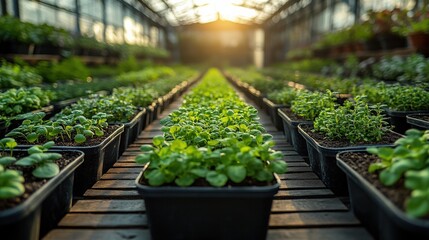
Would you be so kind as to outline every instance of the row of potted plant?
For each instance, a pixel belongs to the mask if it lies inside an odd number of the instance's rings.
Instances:
[[[283,173],[287,170],[282,153],[272,150],[274,143],[258,121],[257,110],[242,101],[217,70],[211,69],[204,77],[201,83],[185,96],[183,105],[167,117],[161,120],[163,135],[154,137],[153,144],[140,146],[143,153],[136,157],[136,162],[146,164],[143,170],[136,180],[138,190],[144,198],[152,239],[168,239],[180,236],[186,239],[205,239],[209,238],[224,239],[265,239],[273,196],[278,191],[279,181],[274,173]]]
[[[132,91],[128,89],[118,89],[113,96],[95,96],[72,105],[50,119],[46,120],[44,112],[25,114],[22,124],[8,133],[8,139],[0,141],[0,147],[7,149],[13,148],[18,144],[18,148],[35,149],[34,144],[40,144],[53,150],[69,154],[70,150],[77,150],[83,160],[79,160],[79,166],[75,166],[76,170],[74,176],[60,179],[56,178],[49,181],[44,180],[45,186],[54,186],[48,189],[54,196],[33,190],[18,202],[17,197],[10,196],[9,200],[0,200],[0,206],[5,203],[5,208],[0,210],[0,229],[7,229],[11,239],[37,239],[52,229],[71,206],[72,196],[79,197],[100,178],[102,173],[106,171],[119,158],[119,148],[123,142],[121,138],[124,131],[124,121],[139,119],[137,123],[125,123],[135,136],[143,129],[136,128],[142,120],[138,118],[145,110],[148,106],[141,106],[140,110],[130,102],[132,98],[136,103],[138,101],[132,97],[127,95],[133,93],[134,97],[145,96],[141,103],[149,102],[148,97],[143,94],[144,89]],[[170,93],[160,96],[152,95],[155,90],[148,89],[148,95],[156,97],[151,100],[151,104],[158,103],[160,99],[166,99],[161,104],[167,104],[195,82],[198,78],[189,79],[189,74],[187,81],[182,77],[177,76],[173,79],[161,79],[162,84],[170,86]],[[14,182],[10,186],[8,181],[0,181],[0,191],[16,192],[22,189],[18,183],[22,180],[16,172],[12,172]],[[37,162],[35,169],[42,168],[36,171],[33,166],[31,171],[46,173],[57,172],[58,169],[49,162]],[[13,161],[8,155],[0,160],[0,164],[6,164]],[[54,217],[50,217],[55,209],[54,205],[60,208]],[[151,122],[157,116],[151,114],[149,119],[143,119]],[[34,157],[35,161],[44,160],[39,157]],[[18,203],[14,205],[7,205],[10,201]],[[10,137],[15,137],[16,141],[10,141]],[[26,159],[25,164],[34,160]],[[40,211],[42,211],[42,221],[40,221]],[[55,146],[49,141],[56,141]],[[7,172],[6,176],[10,176],[11,172]],[[52,184],[52,180],[59,181]],[[9,229],[16,229],[16,231],[9,231]],[[65,179],[64,184],[61,179]],[[46,223],[47,219],[52,219]]]

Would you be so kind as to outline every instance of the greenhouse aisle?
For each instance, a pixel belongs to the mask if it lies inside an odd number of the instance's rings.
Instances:
[[[90,189],[85,194],[83,200],[78,200],[67,215],[62,219],[57,228],[51,231],[44,239],[52,240],[61,239],[69,240],[82,239],[150,239],[144,207],[144,202],[139,196],[136,190],[134,181],[141,170],[143,165],[134,163],[134,157],[140,153],[139,145],[151,143],[153,136],[161,134],[159,120],[180,106],[182,100],[178,99],[163,112],[159,119],[147,127],[138,138],[123,154],[115,165]],[[267,239],[356,239],[363,240],[372,238],[348,209],[319,179],[311,170],[302,157],[298,155],[288,143],[282,133],[276,130],[263,110],[259,109],[261,121],[268,132],[273,135],[276,145],[275,149],[281,151],[285,156],[285,160],[288,164],[288,174],[281,174],[282,183],[280,189],[274,200],[271,214]]]

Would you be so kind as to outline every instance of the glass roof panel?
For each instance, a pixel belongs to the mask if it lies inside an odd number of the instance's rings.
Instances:
[[[204,23],[214,21],[218,19],[242,23],[258,24],[261,23],[289,0],[206,0],[143,0],[148,5],[166,19],[173,26],[190,24],[195,23]]]

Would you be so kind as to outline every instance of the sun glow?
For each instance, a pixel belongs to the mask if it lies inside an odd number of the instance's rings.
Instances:
[[[258,15],[257,11],[253,9],[239,6],[245,2],[238,0],[239,1],[230,0],[197,0],[193,2],[198,6],[202,6],[198,8],[197,13],[199,16],[201,22],[207,22],[215,20],[218,18],[231,21],[250,20]]]

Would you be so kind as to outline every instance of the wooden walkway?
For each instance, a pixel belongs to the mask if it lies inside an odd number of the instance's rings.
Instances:
[[[269,133],[273,135],[276,142],[276,149],[282,151],[288,164],[288,173],[281,175],[282,183],[280,189],[274,200],[271,214],[267,239],[273,240],[288,239],[322,239],[345,240],[350,239],[363,240],[372,238],[342,201],[338,198],[328,189],[324,185],[305,162],[303,158],[297,154],[285,139],[282,133],[276,130],[272,125],[267,115],[260,110],[261,121]],[[115,165],[90,189],[85,194],[83,199],[76,202],[70,211],[61,221],[56,228],[46,235],[44,239],[55,240],[98,239],[102,240],[125,239],[151,239],[144,209],[144,201],[140,198],[135,189],[134,180],[142,169],[142,165],[136,164],[133,159],[139,152],[139,145],[150,143],[153,136],[161,134],[159,119],[145,129],[135,142],[126,150]],[[162,114],[161,118],[180,106],[180,99],[168,107]]]

